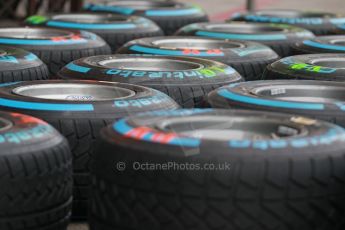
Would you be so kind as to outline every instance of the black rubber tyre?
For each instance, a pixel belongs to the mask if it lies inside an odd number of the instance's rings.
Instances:
[[[52,27],[66,29],[80,29],[92,32],[103,38],[110,46],[113,52],[129,41],[139,38],[144,37],[160,36],[164,34],[162,31],[155,23],[148,19],[142,17],[132,16],[125,16],[110,14],[102,14],[80,13],[78,14],[58,14],[51,16],[41,16],[37,15],[29,17],[26,21],[26,24],[36,26]]]
[[[170,96],[184,108],[203,107],[206,95],[211,91],[221,86],[242,81],[242,77],[232,68],[221,63],[210,60],[196,58],[182,57],[139,56],[121,55],[111,55],[107,56],[97,56],[76,60],[65,67],[58,73],[58,77],[68,80],[72,79],[83,80],[94,80],[127,83],[144,86],[156,89]]]
[[[138,0],[120,0],[118,1],[109,1],[104,4],[89,4],[85,6],[85,10],[96,12],[107,12],[119,14],[130,15],[136,15],[145,17],[150,19],[157,23],[162,29],[166,35],[171,35],[176,32],[179,28],[192,23],[200,22],[204,22],[208,21],[208,17],[204,11],[198,7],[184,3],[177,2],[173,1],[160,1]]]
[[[73,180],[72,175],[72,156],[67,142],[63,136],[56,131],[53,127],[42,121],[30,116],[13,113],[0,112],[0,182],[1,186],[0,195],[0,230],[66,230],[71,213]]]
[[[48,69],[46,65],[35,55],[22,49],[4,46],[0,46],[0,83],[5,83],[19,81],[43,80],[48,79],[49,75]]]
[[[273,81],[260,81],[243,83],[222,87],[210,93],[208,97],[208,103],[214,108],[222,108],[260,110],[267,111],[280,112],[290,114],[297,114],[331,122],[339,125],[345,128],[345,96],[344,98],[345,83],[326,81],[313,81],[291,80],[275,80]]]
[[[345,16],[327,12],[310,12],[295,10],[281,10],[273,9],[271,10],[260,10],[247,13],[243,14],[235,14],[229,21],[242,21],[262,23],[276,23],[289,24],[301,27],[311,31],[317,35],[327,35],[334,34],[336,29],[339,24],[345,24]]]
[[[141,54],[164,55],[162,56],[170,55],[190,57],[196,57],[208,59],[224,63],[232,67],[244,77],[247,81],[261,79],[263,73],[267,65],[279,59],[279,56],[271,49],[267,46],[252,42],[242,41],[225,41],[214,39],[195,37],[170,36],[172,37],[158,37],[137,39],[128,43],[117,51],[121,54]]]
[[[313,39],[302,41],[304,42],[299,42],[292,46],[293,54],[297,55],[300,54],[309,54],[330,53],[345,53],[345,36],[339,35],[335,35],[337,36],[321,36]]]
[[[228,39],[244,41],[243,40],[259,42],[272,48],[276,53],[282,57],[291,56],[291,45],[299,41],[304,41],[302,40],[313,38],[314,36],[311,32],[301,28],[288,25],[276,24],[241,23],[198,23],[186,26],[181,29],[175,34],[185,36],[190,35],[203,37],[220,39],[224,40]]]
[[[293,56],[282,59],[267,66],[266,70],[263,76],[263,80],[270,80],[295,79],[312,80],[335,81],[345,81],[345,54],[311,54],[307,55],[303,55]]]
[[[254,229],[305,230],[344,230],[345,192],[345,153],[344,146],[345,138],[344,129],[332,124],[291,115],[273,114],[254,111],[197,110],[180,110],[182,111],[152,113],[121,120],[102,130],[98,151],[92,171],[92,198],[90,204],[90,220],[91,230],[109,230],[116,229],[139,230],[178,230],[193,229],[208,230],[212,229],[241,230]]]
[[[76,31],[46,28],[31,28],[27,27],[25,28],[0,28],[0,44],[5,45],[9,45],[25,49],[30,51],[37,55],[48,67],[49,70],[52,77],[65,65],[72,61],[83,57],[97,55],[110,54],[111,50],[108,44],[106,44],[104,40],[92,33],[84,31]]]
[[[41,118],[51,124],[61,132],[68,140],[72,151],[74,162],[74,192],[73,215],[73,219],[85,219],[87,215],[87,205],[89,177],[89,167],[95,141],[99,134],[99,130],[107,124],[121,117],[146,111],[166,109],[175,109],[179,107],[173,100],[164,94],[158,91],[144,87],[126,84],[121,84],[105,82],[87,81],[57,81],[44,81],[22,82],[4,86],[0,88],[0,109],[25,113]]]

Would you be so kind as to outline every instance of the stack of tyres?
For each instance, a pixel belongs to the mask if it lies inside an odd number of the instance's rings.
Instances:
[[[160,37],[146,38],[134,40],[128,43],[118,50],[118,54],[147,54],[169,56],[167,55],[177,56],[198,57],[212,60],[224,63],[232,67],[244,77],[246,81],[261,79],[263,73],[267,65],[279,59],[279,57],[273,50],[266,46],[255,42],[227,40],[219,40],[215,39],[185,36],[170,36],[168,37]]]
[[[22,49],[4,46],[0,46],[0,83],[6,83],[19,81],[43,80],[48,79],[49,75],[48,69],[46,65],[34,54],[30,52],[26,51]]]
[[[40,58],[47,65],[52,76],[58,72],[63,66],[76,59],[83,57],[95,55],[110,54],[111,50],[104,40],[92,33],[84,31],[77,31],[46,28],[31,28],[27,27],[23,28],[0,28],[0,44],[12,46],[25,49],[32,52]]]
[[[67,65],[58,73],[58,77],[68,80],[74,79],[77,80],[93,80],[117,82],[135,84],[153,88],[165,93],[171,97],[183,107],[186,108],[203,107],[206,95],[213,90],[224,85],[235,83],[242,81],[242,77],[232,68],[224,64],[215,61],[203,59],[187,57],[178,57],[115,55],[110,55],[106,56],[98,56],[83,58],[75,61]]]
[[[66,230],[71,215],[72,197],[72,156],[66,139],[51,126],[41,120],[29,116],[11,112],[12,113],[0,112],[0,181],[1,185],[0,196],[0,230],[26,230],[30,229],[41,230]]]
[[[43,16],[37,15],[29,17],[26,21],[26,24],[33,26],[51,27],[65,29],[86,30],[95,33],[104,39],[110,46],[113,52],[129,41],[137,38],[146,37],[159,36],[164,35],[162,31],[155,23],[148,19],[136,16],[125,16],[110,14],[100,14],[81,13],[77,14],[58,14],[50,16]]]
[[[234,23],[198,23],[189,25],[182,28],[175,35],[186,36],[196,36],[219,39],[226,40],[224,39],[255,41],[266,45],[270,47],[278,54],[282,57],[290,56],[292,52],[291,47],[294,43],[308,39],[313,38],[314,34],[308,30],[298,27],[282,24],[265,24],[232,22]]]
[[[95,141],[99,135],[99,130],[107,124],[121,117],[141,112],[160,110],[168,110],[175,109],[179,107],[173,100],[166,95],[158,91],[144,87],[126,84],[104,82],[86,81],[67,81],[52,80],[46,81],[17,82],[12,84],[1,85],[0,92],[0,110],[19,112],[32,115],[46,121],[52,125],[64,135],[68,140],[73,154],[74,182],[74,191],[73,214],[73,219],[85,219],[87,215],[87,207],[89,176],[89,165],[90,163]]]
[[[200,22],[205,22],[209,20],[205,12],[200,8],[196,6],[178,2],[172,1],[160,1],[138,0],[121,0],[119,1],[106,1],[102,4],[89,4],[85,6],[86,10],[94,12],[104,12],[127,15],[135,15],[145,17],[150,19],[157,23],[162,29],[166,35],[170,35],[176,32],[180,28],[186,25],[193,23]]]
[[[317,35],[328,35],[336,33],[338,26],[345,23],[345,15],[341,15],[327,12],[308,12],[296,10],[281,10],[274,9],[270,10],[263,10],[253,11],[248,13],[242,14],[235,14],[229,21],[241,21],[263,23],[274,23],[289,24],[301,27],[311,31]]]
[[[92,230],[111,230],[115,229],[142,230],[198,229],[205,230],[216,229],[239,230],[251,229],[264,230],[270,229],[291,230],[303,229],[308,230],[344,230],[345,192],[344,180],[345,168],[345,130],[333,124],[297,116],[254,111],[196,110],[184,110],[168,112],[158,112],[140,115],[121,120],[102,130],[98,150],[92,170],[92,193],[90,207],[90,225]],[[159,135],[160,139],[152,138]]]

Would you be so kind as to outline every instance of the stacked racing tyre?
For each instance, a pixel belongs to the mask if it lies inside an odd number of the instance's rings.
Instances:
[[[44,80],[49,78],[49,72],[47,66],[34,54],[30,52],[26,51],[22,49],[4,46],[0,46],[0,83],[5,83],[19,81]]]
[[[166,35],[171,35],[176,32],[179,28],[192,23],[200,22],[204,22],[208,21],[208,17],[204,11],[200,8],[196,6],[178,2],[172,1],[161,1],[137,0],[133,0],[127,1],[121,0],[119,1],[107,1],[103,4],[89,4],[85,6],[86,10],[94,12],[106,12],[118,14],[129,15],[136,15],[148,18],[152,20],[158,24],[162,29]]]
[[[263,76],[263,80],[275,80],[290,79],[314,80],[333,81],[345,81],[345,54],[309,54],[304,55],[300,55],[288,57],[275,62],[267,66],[266,70]]]
[[[334,36],[320,36],[316,38],[312,39],[310,39],[300,42],[296,43],[292,48],[293,50],[293,54],[297,55],[298,54],[309,54],[330,53],[345,53],[345,36],[341,35],[336,35]]]
[[[43,16],[37,15],[29,17],[26,21],[26,24],[33,26],[51,27],[65,29],[78,29],[90,31],[98,35],[108,43],[114,52],[123,45],[129,41],[139,38],[144,37],[160,36],[164,34],[162,31],[155,23],[148,19],[136,16],[126,16],[110,14],[95,14],[81,13],[79,14],[58,14],[50,16]]]
[[[340,82],[324,81],[283,80],[275,80],[273,81],[261,81],[240,83],[222,87],[212,92],[208,96],[208,103],[214,108],[245,109],[278,112],[289,114],[297,114],[310,117],[335,123],[345,128],[345,97],[344,93],[345,87],[345,83]]]
[[[0,28],[0,45],[8,45],[24,49],[32,52],[40,58],[47,65],[51,75],[55,75],[63,66],[74,60],[82,57],[95,55],[110,54],[111,50],[104,40],[92,33],[84,31],[77,31],[46,28]]]
[[[304,28],[311,31],[317,35],[328,35],[336,33],[337,27],[340,25],[345,23],[345,16],[327,12],[308,12],[296,10],[280,10],[275,9],[271,10],[260,10],[246,13],[242,14],[235,14],[229,21],[241,21],[261,23],[277,23],[294,25],[300,27]]]
[[[305,29],[298,27],[280,24],[265,24],[232,22],[234,23],[198,23],[186,26],[179,30],[175,35],[188,36],[198,36],[208,38],[213,38],[225,40],[229,39],[232,40],[238,40],[243,41],[243,40],[259,42],[270,47],[278,54],[282,57],[291,56],[291,46],[297,42],[312,38],[314,37],[313,33]]]
[[[118,50],[118,54],[141,54],[160,55],[167,56],[171,55],[176,56],[195,57],[208,59],[224,63],[234,68],[248,81],[260,79],[267,65],[279,59],[279,57],[273,50],[266,46],[258,43],[245,41],[233,41],[194,37],[171,36],[169,37],[158,37],[138,39],[130,42]]]
[[[0,181],[1,185],[0,196],[0,229],[5,230],[26,230],[30,229],[41,230],[66,230],[71,213],[72,199],[72,156],[67,142],[63,136],[57,132],[54,128],[43,121],[30,116],[13,113],[0,112],[0,145],[1,149],[0,158]]]
[[[63,134],[68,140],[73,154],[74,182],[74,191],[73,214],[73,219],[85,219],[87,215],[87,207],[89,176],[89,169],[95,141],[99,135],[99,130],[107,124],[121,117],[144,111],[151,111],[167,109],[175,109],[179,107],[173,100],[164,94],[158,91],[144,87],[126,84],[89,81],[52,81],[45,81],[19,82],[9,85],[2,85],[0,89],[0,109],[3,110],[20,112],[32,115],[40,118],[51,124]]]
[[[215,61],[203,59],[186,57],[137,56],[124,55],[110,55],[106,56],[98,56],[83,58],[75,61],[67,65],[58,73],[58,77],[68,80],[94,80],[127,83],[144,86],[156,89],[170,96],[183,107],[187,108],[200,107],[204,106],[205,96],[211,91],[224,85],[235,83],[242,81],[242,77],[232,68],[224,64]]]
[[[98,151],[92,171],[92,198],[90,204],[90,226],[92,230],[126,229],[131,230],[175,230],[196,229],[205,230],[216,229],[239,230],[251,229],[264,230],[270,229],[291,230],[315,230],[344,229],[345,191],[345,153],[344,146],[345,136],[344,129],[333,124],[292,115],[276,114],[254,111],[196,110],[184,110],[172,112],[156,112],[123,119],[102,130]]]

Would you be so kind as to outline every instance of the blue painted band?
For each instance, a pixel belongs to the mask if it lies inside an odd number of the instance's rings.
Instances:
[[[201,10],[197,8],[191,8],[189,9],[168,10],[147,10],[145,13],[146,16],[179,16],[190,15],[197,14],[201,12]]]
[[[250,104],[265,106],[281,108],[292,109],[314,110],[324,110],[324,104],[314,103],[301,103],[297,102],[279,101],[272,101],[272,100],[256,98],[248,96],[236,94],[226,89],[220,89],[218,92],[219,95],[225,98],[235,101],[242,102]]]
[[[0,87],[5,87],[14,85],[19,83],[22,81],[17,81],[19,82],[12,82],[4,83],[0,84]]]
[[[120,24],[94,24],[80,23],[68,22],[52,21],[48,21],[47,24],[47,26],[58,27],[64,28],[83,29],[96,29],[94,30],[101,29],[107,30],[116,29],[132,29],[136,28],[136,25],[132,23]]]
[[[334,45],[328,44],[319,43],[314,41],[308,40],[304,41],[303,40],[303,44],[305,44],[305,45],[314,47],[324,49],[329,49],[339,51],[345,51],[345,46]]]
[[[100,11],[111,12],[123,14],[128,15],[133,14],[135,10],[131,8],[115,6],[99,5],[95,5],[89,4],[91,5],[87,5],[85,8],[92,11]]]
[[[33,110],[60,111],[93,111],[94,109],[93,105],[91,104],[58,104],[48,103],[28,102],[18,101],[9,99],[1,98],[0,99],[0,106],[9,107],[9,108],[26,109]]]
[[[345,24],[345,18],[332,18],[334,19],[330,19],[330,22],[333,24]]]
[[[198,36],[210,37],[215,38],[226,39],[245,40],[285,40],[287,39],[286,35],[280,34],[272,34],[268,35],[262,34],[235,34],[227,33],[215,32],[201,31],[197,31],[196,34]]]
[[[185,54],[183,51],[179,50],[166,50],[157,48],[145,47],[138,45],[134,45],[128,48],[130,49],[130,50],[142,53],[148,54],[163,55],[182,56],[194,56],[207,57],[224,56],[224,54],[223,52],[219,53],[208,53],[204,51],[200,51],[200,53],[196,54],[195,53],[191,54]]]
[[[48,40],[39,40],[21,39],[14,39],[0,38],[0,44],[20,45],[71,45],[76,44],[87,43],[87,40],[82,38],[80,39],[73,40],[71,39],[58,41]]]
[[[38,59],[38,57],[32,53],[29,54],[24,57],[27,61],[34,61]]]
[[[72,63],[70,63],[65,67],[68,69],[73,71],[82,73],[86,73],[91,70],[91,68],[80,66],[75,64],[71,62]]]

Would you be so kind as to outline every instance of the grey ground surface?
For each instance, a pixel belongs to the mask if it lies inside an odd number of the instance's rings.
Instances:
[[[260,9],[264,8],[271,9],[297,9],[317,11],[327,11],[341,13],[345,13],[345,0],[282,0],[257,0],[257,5]],[[240,9],[244,7],[245,0],[179,0],[183,2],[195,3],[203,7],[211,16],[215,16],[217,18],[221,18],[221,16],[227,15],[227,12],[231,12],[233,8],[234,9]],[[87,226],[83,224],[72,224],[67,230],[88,230]],[[87,1],[90,2],[101,2],[99,1]]]

